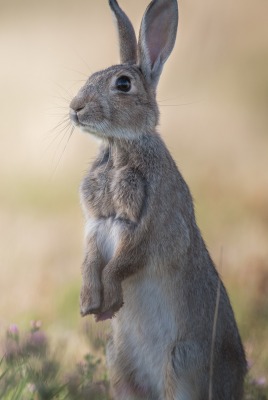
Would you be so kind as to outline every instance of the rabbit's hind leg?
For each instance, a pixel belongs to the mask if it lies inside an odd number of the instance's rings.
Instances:
[[[114,346],[113,339],[114,338],[110,337],[107,344],[106,350],[106,354],[107,364],[109,372],[109,377],[111,386],[112,398],[115,400],[164,400],[156,395],[148,386],[145,379],[141,382],[137,382],[137,375],[133,366],[126,358],[123,354],[117,352]]]
[[[202,394],[203,390],[202,384],[200,387],[200,370],[198,367],[198,358],[200,361],[200,354],[198,354],[196,345],[189,342],[181,342],[175,345],[169,354],[165,370],[164,390],[163,399],[166,400],[203,400]]]
[[[138,391],[133,391],[131,386],[125,382],[120,382],[120,384],[117,384],[113,385],[112,383],[112,398],[115,400],[155,400],[155,398],[149,395],[141,393],[138,393]]]

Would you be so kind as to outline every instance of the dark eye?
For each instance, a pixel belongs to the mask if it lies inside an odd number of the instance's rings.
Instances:
[[[120,76],[122,77],[117,78],[115,85],[116,85],[117,90],[124,92],[129,92],[131,88],[131,81],[129,77],[125,76]]]

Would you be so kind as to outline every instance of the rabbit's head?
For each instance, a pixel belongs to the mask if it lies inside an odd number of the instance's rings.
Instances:
[[[124,138],[135,139],[141,134],[154,131],[157,124],[159,114],[156,99],[156,88],[165,62],[173,49],[176,37],[178,21],[178,11],[177,0],[154,0],[149,4],[142,20],[138,44],[134,29],[129,19],[119,6],[116,0],[108,0],[116,19],[119,36],[121,64],[96,73],[91,76],[72,101],[70,105],[70,117],[74,124],[83,130],[94,134],[100,137],[109,139]]]

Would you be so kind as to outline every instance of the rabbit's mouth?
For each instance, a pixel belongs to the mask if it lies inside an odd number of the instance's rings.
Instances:
[[[78,113],[78,111],[71,108],[70,109],[69,114],[71,122],[72,122],[74,126],[79,128],[83,130],[90,130],[91,128],[92,127],[87,124],[84,124],[84,123],[80,121]]]
[[[70,107],[69,115],[70,119],[74,126],[78,126],[80,125],[80,121],[79,120],[77,111],[71,108]]]
[[[98,133],[94,124],[86,124],[80,121],[79,120],[79,119],[76,112],[73,112],[73,110],[70,110],[70,119],[74,127],[78,128],[82,131],[89,133],[96,134]]]

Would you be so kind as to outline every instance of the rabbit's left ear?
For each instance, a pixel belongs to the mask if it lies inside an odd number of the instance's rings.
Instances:
[[[126,63],[135,64],[137,61],[137,41],[134,29],[131,22],[127,16],[123,11],[118,4],[117,0],[109,0],[109,4],[114,14],[116,19],[119,37],[121,64]]]
[[[152,87],[156,88],[158,82],[164,65],[172,50],[175,44],[178,22],[178,7],[177,0],[153,0],[149,5],[143,17],[140,30],[138,50],[139,50],[139,61],[141,69],[147,81]]]

